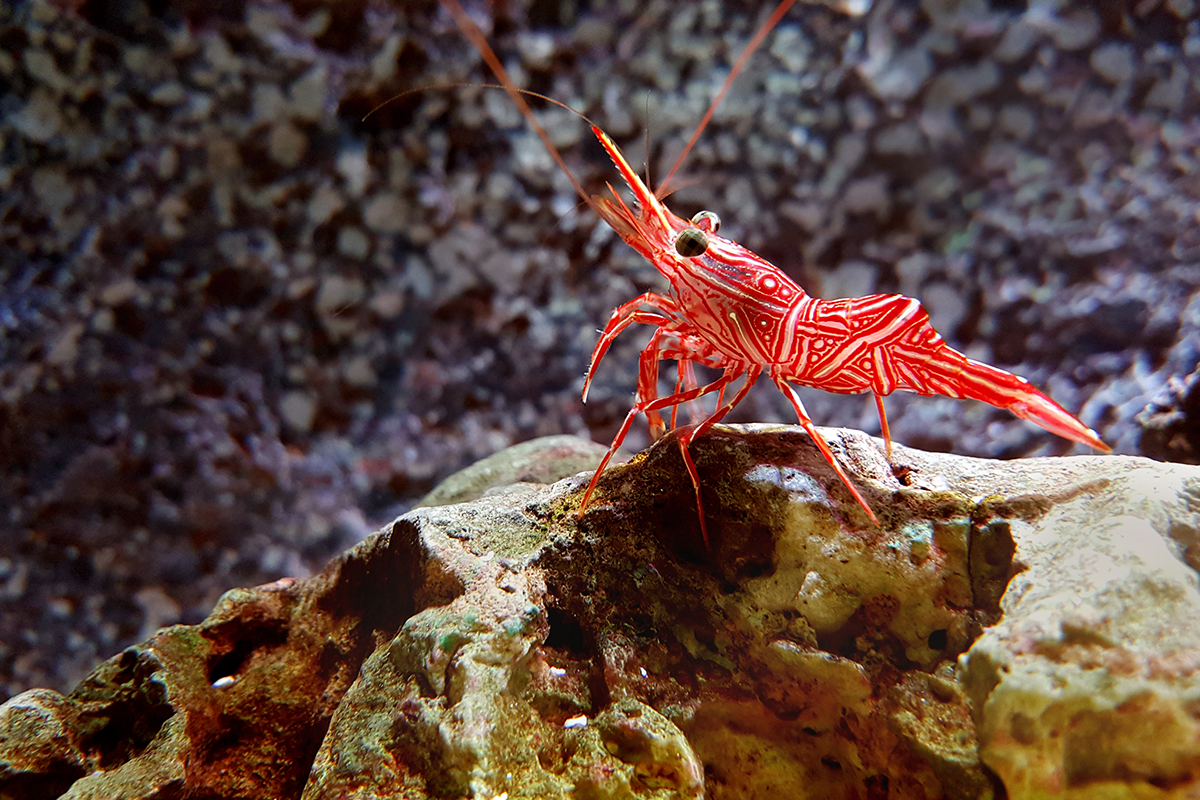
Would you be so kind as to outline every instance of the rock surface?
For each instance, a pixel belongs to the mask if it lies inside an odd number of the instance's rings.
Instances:
[[[544,487],[524,483],[462,504],[417,508],[335,560],[319,576],[228,592],[200,625],[168,627],[105,663],[69,694],[31,690],[0,706],[0,795],[90,797],[452,798],[1047,797],[1192,797],[1200,785],[1200,469],[1116,456],[994,462],[897,448],[889,466],[876,439],[837,429],[825,433],[883,522],[873,529],[801,431],[760,425],[718,429],[693,445],[705,492],[713,549],[703,547],[688,482],[673,436],[606,476],[588,513],[576,516],[584,474]]]
[[[542,437],[511,446],[452,475],[437,485],[419,502],[417,506],[432,506],[456,504],[479,498],[489,489],[527,483],[548,484],[577,473],[595,468],[608,449],[604,446],[578,437],[561,435]]]
[[[1172,378],[1157,397],[1138,414],[1136,421],[1142,429],[1139,446],[1144,455],[1157,459],[1180,463],[1200,464],[1200,367],[1188,375]]]

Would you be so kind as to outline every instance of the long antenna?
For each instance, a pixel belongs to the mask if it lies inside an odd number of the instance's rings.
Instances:
[[[797,0],[782,0],[770,17],[758,30],[740,55],[689,141],[655,193],[660,200],[668,194],[667,187],[706,127],[736,78],[740,73],[749,59],[765,38]],[[446,0],[456,4],[458,0]]]
[[[596,212],[598,216],[603,216],[597,208],[594,202],[571,172],[545,130],[537,120],[521,93],[488,43],[483,33],[465,11],[458,0],[442,0],[446,8],[451,12],[460,28],[480,53],[486,62],[517,106],[528,121],[557,164],[562,170],[585,203]]]
[[[650,167],[651,156],[650,135],[649,102],[649,92],[645,96],[644,120],[645,142],[645,159],[644,163],[646,175],[646,186],[652,186]]]
[[[377,105],[361,118],[360,122],[364,122],[377,112],[394,102],[412,95],[456,88],[474,88],[508,90],[503,84],[494,84],[471,82],[452,82],[450,83],[434,84],[407,90],[390,97]],[[521,94],[536,98],[559,107],[568,112],[577,116],[590,126],[596,125],[590,118],[567,104],[552,97],[527,89],[514,88]]]

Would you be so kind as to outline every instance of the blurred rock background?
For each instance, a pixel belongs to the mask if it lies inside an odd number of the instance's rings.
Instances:
[[[224,589],[306,573],[413,503],[440,478],[507,445],[544,434],[579,433],[607,443],[629,406],[643,334],[625,334],[605,361],[586,407],[578,395],[596,333],[617,304],[663,284],[657,273],[592,218],[503,92],[456,84],[493,81],[448,14],[432,1],[22,0],[0,6],[0,611],[0,692],[73,685],[97,661],[169,623],[200,621]],[[1196,368],[1200,353],[1200,9],[1194,1],[858,0],[838,7],[798,3],[755,56],[685,166],[671,205],[686,217],[705,207],[721,214],[725,232],[771,260],[820,297],[900,292],[922,298],[942,334],[970,355],[1026,376],[1098,430],[1118,452],[1193,461],[1200,457]],[[510,1],[469,7],[520,84],[576,107],[613,134],[633,162],[663,176],[771,3]],[[915,447],[1003,458],[1068,453],[1072,446],[984,404],[895,395],[887,401],[895,439]],[[537,112],[579,178],[595,193],[616,176],[581,120],[548,105]],[[818,423],[879,430],[870,400],[806,391],[803,398]],[[786,402],[762,385],[733,420],[790,420]],[[644,426],[629,437],[630,450],[647,443]]]

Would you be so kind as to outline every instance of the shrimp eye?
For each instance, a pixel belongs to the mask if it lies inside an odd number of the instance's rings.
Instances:
[[[708,238],[704,231],[697,228],[686,228],[680,232],[676,239],[675,248],[680,255],[691,258],[702,255],[708,248]]]
[[[702,210],[695,215],[691,220],[697,227],[706,232],[715,233],[719,230],[721,222],[718,215],[713,211]]]

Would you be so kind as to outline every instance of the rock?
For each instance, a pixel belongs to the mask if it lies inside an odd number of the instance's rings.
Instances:
[[[1114,84],[1121,84],[1127,82],[1132,77],[1135,67],[1135,53],[1132,47],[1125,43],[1109,43],[1096,48],[1090,55],[1089,62],[1093,69],[1107,81]]]
[[[345,207],[346,202],[336,189],[327,184],[321,184],[314,192],[307,207],[308,218],[312,223],[319,225],[327,222],[338,212]]]
[[[1145,98],[1146,106],[1160,108],[1170,112],[1176,111],[1182,104],[1185,97],[1190,76],[1187,70],[1179,65],[1174,65],[1169,76],[1156,82]]]
[[[307,137],[295,126],[285,122],[273,127],[268,137],[268,150],[271,157],[275,162],[284,167],[290,169],[295,167],[301,162],[308,145]]]
[[[370,254],[371,240],[363,230],[355,226],[348,226],[338,230],[337,249],[340,254],[357,261],[362,261]]]
[[[1139,451],[1152,458],[1190,464],[1200,464],[1200,368],[1183,378],[1172,378],[1155,399],[1137,416],[1136,421],[1142,430],[1139,442]]]
[[[866,81],[877,96],[886,101],[901,101],[910,99],[918,93],[933,71],[933,62],[929,53],[925,50],[915,47],[903,51],[889,52],[866,63],[860,68]]]
[[[991,522],[991,541],[981,540],[980,564],[1009,563],[1011,578],[999,601],[1000,617],[959,660],[958,677],[972,703],[981,760],[1001,778],[1010,797],[1079,796],[1131,796],[1167,785],[1180,795],[1197,790],[1200,725],[1194,712],[1200,693],[1200,600],[1196,572],[1198,472],[1194,468],[1158,464],[1142,458],[1090,459],[1092,468],[1066,479],[1076,459],[1015,462],[1008,466],[1010,488],[1018,481],[1039,490],[1018,499],[1027,511]],[[996,491],[991,480],[980,484],[961,472],[946,470],[949,485],[968,491]]]
[[[83,755],[79,749],[79,738],[76,731],[77,717],[69,701],[59,693],[43,689],[33,689],[16,696],[0,707],[0,749],[6,757],[0,778],[5,796],[55,796],[65,791],[83,775]]]
[[[1067,14],[1045,21],[1047,31],[1061,50],[1068,51],[1078,50],[1089,46],[1101,31],[1101,22],[1096,13],[1089,9],[1082,9],[1076,12]]]
[[[1183,796],[1200,786],[1200,725],[1192,711],[1200,700],[1200,596],[1196,575],[1200,470],[1130,457],[1085,457],[996,462],[896,448],[889,466],[879,442],[856,432],[829,429],[825,434],[884,523],[874,529],[799,429],[756,425],[715,431],[692,446],[704,487],[713,550],[701,543],[691,488],[673,436],[607,474],[582,520],[575,513],[587,474],[411,512],[337,559],[317,577],[228,592],[199,626],[172,625],[102,665],[68,695],[33,689],[0,706],[0,793],[7,797],[148,797],[174,793],[211,797],[698,797],[832,796],[953,797]],[[531,442],[441,496],[464,499],[499,481],[521,478],[532,451],[580,455],[569,441]]]
[[[293,390],[284,394],[280,402],[280,415],[289,427],[295,431],[304,432],[311,430],[318,408],[318,398],[308,391]]]
[[[935,106],[959,105],[981,96],[994,89],[1000,83],[1000,71],[994,62],[986,61],[976,65],[952,68],[939,74],[931,83],[927,91],[928,102]]]
[[[979,720],[980,756],[1003,780],[1011,796],[1043,796],[1073,789],[1090,793],[1125,784],[1196,786],[1199,725],[1194,712],[1200,699],[1200,600],[1195,572],[1178,555],[1179,543],[1163,537],[1154,524],[1177,516],[1151,500],[1138,504],[1132,493],[1124,498],[1095,498],[1055,506],[1043,519],[1061,535],[1039,538],[1037,527],[1013,520],[1012,525],[1026,570],[1012,581],[1002,603],[1004,619],[981,636],[961,662],[960,674]],[[1160,481],[1185,518],[1184,506],[1199,487],[1185,487],[1156,467],[1146,467],[1123,479],[1150,499]]]
[[[43,91],[38,91],[33,93],[26,106],[11,116],[11,123],[14,129],[30,140],[39,143],[46,143],[59,133],[63,124],[62,116],[51,93]]]
[[[392,192],[383,192],[371,199],[364,208],[364,220],[367,227],[377,233],[400,233],[407,229],[409,222],[407,210],[402,198]]]
[[[518,484],[549,484],[581,472],[594,469],[607,450],[605,446],[577,437],[565,435],[556,435],[537,438],[514,445],[452,475],[441,482],[417,504],[423,507],[455,504],[477,499],[490,489]]]
[[[293,83],[289,91],[293,113],[301,119],[315,121],[324,117],[327,112],[329,81],[328,69],[325,64],[318,64]]]

